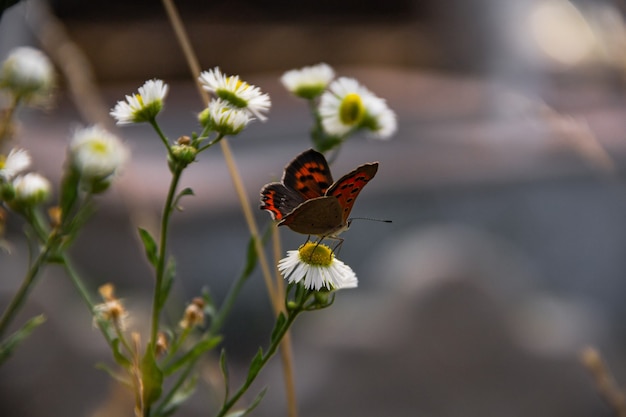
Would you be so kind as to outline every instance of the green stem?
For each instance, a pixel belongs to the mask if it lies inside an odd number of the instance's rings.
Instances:
[[[216,138],[198,149],[198,153],[199,153],[205,150],[214,145],[220,141],[225,137],[225,135],[220,133]]]
[[[89,309],[93,316],[95,304],[91,297],[87,288],[73,266],[72,262],[66,254],[61,254],[61,261],[70,279],[78,291],[82,299]],[[107,343],[111,347],[113,347],[113,340],[110,335],[106,324],[99,320],[96,320],[97,325]]]
[[[8,327],[23,304],[27,296],[35,282],[41,268],[47,261],[50,254],[57,245],[56,239],[48,242],[30,267],[20,287],[16,293],[0,318],[0,338],[5,333]]]
[[[261,370],[273,356],[280,345],[283,338],[299,313],[303,311],[303,304],[299,304],[295,309],[290,310],[287,318],[280,329],[276,334],[271,343],[268,349],[262,357],[257,373],[249,374],[244,383],[232,397],[226,402],[224,404],[216,417],[224,417],[229,410],[234,406],[241,397],[248,389],[255,380]]]
[[[162,215],[161,223],[160,238],[158,261],[156,269],[156,280],[154,292],[152,311],[152,318],[150,344],[152,349],[156,349],[156,342],[159,325],[159,320],[161,309],[160,301],[165,269],[166,247],[167,243],[168,229],[170,216],[173,210],[173,204],[178,184],[182,174],[182,168],[177,167],[174,171],[167,196]]]
[[[149,122],[151,125],[155,130],[165,146],[168,152],[169,157],[173,160],[174,156],[172,152],[171,147],[165,135],[156,121],[156,119],[153,119]]]
[[[190,361],[186,366],[183,372],[181,373],[176,382],[164,398],[159,406],[155,412],[155,416],[159,416],[163,413],[164,409],[171,401],[181,386],[186,382],[189,375],[194,368],[196,363],[200,359],[200,355],[198,357]]]

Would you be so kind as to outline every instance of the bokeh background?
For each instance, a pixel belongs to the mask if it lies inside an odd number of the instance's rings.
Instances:
[[[515,0],[387,1],[243,1],[179,2],[180,11],[204,70],[217,66],[260,87],[273,98],[268,122],[254,124],[230,142],[250,199],[256,205],[261,186],[281,176],[283,166],[310,144],[308,134],[311,123],[305,104],[288,95],[278,81],[283,71],[324,61],[341,75],[356,78],[396,110],[400,129],[389,142],[353,137],[344,146],[332,168],[337,178],[363,162],[379,160],[380,172],[360,196],[352,215],[394,220],[392,224],[360,221],[345,233],[340,257],[358,273],[360,288],[339,293],[333,308],[299,318],[293,333],[300,416],[607,416],[614,415],[597,393],[593,380],[580,362],[581,348],[596,346],[618,382],[626,385],[626,193],[621,172],[626,149],[626,47],[625,4],[620,1]],[[31,151],[37,170],[58,183],[69,135],[73,126],[98,122],[115,130],[132,149],[132,160],[116,187],[100,198],[100,208],[71,251],[92,288],[112,281],[132,312],[134,328],[146,327],[152,277],[135,232],[137,226],[155,228],[169,176],[161,143],[146,125],[116,129],[107,113],[114,104],[152,77],[171,84],[165,110],[158,120],[171,138],[194,131],[201,102],[161,4],[146,0],[97,2],[28,0],[7,10],[0,21],[0,58],[18,45],[33,45],[49,53],[61,74],[56,104],[45,112],[22,110],[19,142]],[[19,319],[42,312],[49,318],[0,371],[0,416],[130,416],[132,403],[95,363],[111,363],[110,354],[75,291],[60,269],[50,266]],[[242,266],[249,234],[220,151],[204,153],[182,180],[197,193],[173,219],[171,251],[177,258],[179,274],[170,313],[174,323],[185,302],[208,286],[219,301]],[[224,333],[235,382],[260,344],[265,345],[273,321],[262,280],[257,272],[248,283]],[[19,220],[11,218],[7,234],[14,251],[0,254],[0,304],[8,300],[20,281],[28,254]],[[254,388],[271,387],[255,416],[286,415],[280,360],[274,360]],[[216,397],[208,384],[201,386],[181,416],[206,416]],[[297,247],[305,237],[281,229],[285,250]],[[201,377],[210,383],[218,376],[213,361],[207,359]],[[257,222],[267,225],[270,216],[258,211]]]

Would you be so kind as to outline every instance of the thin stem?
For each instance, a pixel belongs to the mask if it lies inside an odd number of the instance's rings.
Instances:
[[[168,152],[169,157],[172,159],[174,158],[171,148],[166,136],[165,135],[158,124],[155,119],[153,119],[149,121],[149,122],[154,129],[165,146]]]
[[[299,308],[291,311],[286,320],[260,361],[258,369],[259,371],[251,375],[249,374],[246,380],[233,396],[223,405],[216,417],[223,417],[237,402],[255,380],[258,375],[260,370],[264,367],[274,354],[280,345],[283,338],[287,333],[291,325],[297,316],[303,310]]]
[[[4,114],[4,117],[0,125],[0,146],[3,141],[10,131],[11,121],[18,107],[21,97],[19,96],[15,96],[10,105],[6,110]]]
[[[283,309],[281,297],[274,287],[272,280],[272,276],[258,230],[239,172],[232,156],[228,140],[224,139],[220,143],[225,160],[241,204],[242,209],[251,235],[254,240],[255,249],[257,253],[265,285],[275,314],[279,313]],[[189,66],[195,83],[205,105],[209,105],[209,93],[203,89],[199,81],[200,69],[199,63],[179,14],[173,0],[162,0],[166,11]],[[292,367],[291,363],[286,363],[287,360],[291,360],[291,355],[282,357],[283,366],[291,371]],[[292,385],[292,389],[288,390],[287,395],[292,395],[290,402],[295,403],[295,390]],[[290,413],[290,417],[297,417],[296,413]],[[292,384],[293,376],[286,382]],[[291,345],[287,344],[284,348],[291,349]]]
[[[198,360],[200,359],[200,355],[187,364],[183,372],[179,376],[175,383],[170,390],[166,395],[157,409],[155,413],[157,417],[162,413],[164,408],[168,405],[179,389],[186,381]]]
[[[160,301],[165,269],[165,264],[168,229],[170,216],[172,212],[172,207],[179,181],[182,173],[182,169],[177,167],[174,171],[165,204],[163,210],[161,223],[159,252],[156,270],[156,279],[153,298],[151,331],[150,344],[152,349],[156,349],[156,343],[159,325],[159,320],[161,309]]]
[[[198,149],[198,153],[199,153],[207,149],[215,144],[219,142],[225,137],[224,135],[220,133],[216,138]]]
[[[84,302],[88,307],[92,316],[94,313],[95,304],[90,295],[88,290],[83,281],[75,269],[71,260],[67,254],[63,254],[61,257],[62,263],[71,281],[79,292],[79,294]],[[109,333],[105,323],[99,320],[95,320],[96,323],[107,343],[111,347],[113,347],[113,341]]]
[[[35,282],[41,268],[47,261],[50,254],[56,246],[57,241],[56,240],[50,241],[46,244],[29,269],[20,287],[16,293],[0,318],[0,338],[5,333],[8,327],[23,304],[27,296]]]

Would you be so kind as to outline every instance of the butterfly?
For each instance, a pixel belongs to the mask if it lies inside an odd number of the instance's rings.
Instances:
[[[363,164],[334,182],[325,156],[311,148],[294,158],[285,168],[281,182],[269,183],[262,188],[260,209],[268,211],[280,226],[286,226],[298,233],[318,236],[322,239],[327,237],[339,239],[338,235],[350,227],[349,215],[357,197],[365,185],[375,176],[378,169],[378,162]]]

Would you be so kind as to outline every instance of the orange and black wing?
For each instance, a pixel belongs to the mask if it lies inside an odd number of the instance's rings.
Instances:
[[[332,177],[329,166],[323,154],[311,149],[309,149],[296,157],[286,166],[282,180],[282,182],[286,187],[294,190],[301,194],[305,199],[310,199],[322,196],[333,183]]]
[[[326,196],[333,196],[337,198],[342,209],[342,219],[345,224],[357,197],[365,185],[376,175],[378,167],[378,162],[363,164],[339,179],[326,191]]]

